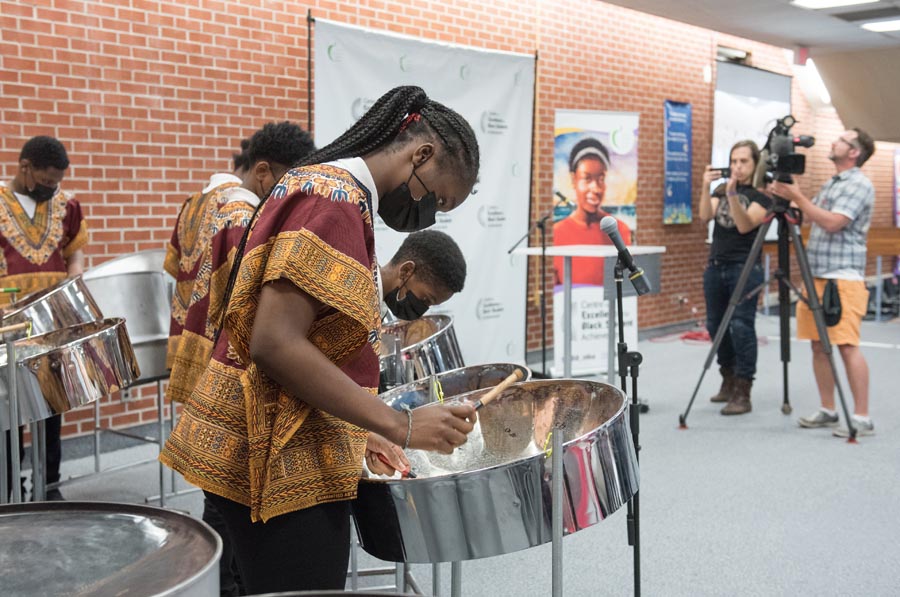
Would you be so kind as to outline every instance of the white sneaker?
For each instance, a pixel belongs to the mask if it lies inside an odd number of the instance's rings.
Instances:
[[[871,436],[875,434],[874,425],[871,421],[867,422],[861,421],[853,417],[853,425],[856,430],[856,437]],[[832,434],[836,437],[846,438],[850,437],[849,429],[843,426],[833,430]]]
[[[838,425],[839,419],[837,415],[829,415],[820,409],[808,417],[801,417],[797,420],[800,427],[807,428],[834,427]]]

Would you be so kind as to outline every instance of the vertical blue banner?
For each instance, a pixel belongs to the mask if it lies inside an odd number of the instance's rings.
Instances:
[[[665,168],[664,181],[664,224],[683,224],[692,222],[692,183],[691,178],[692,156],[692,104],[667,100],[664,103]]]

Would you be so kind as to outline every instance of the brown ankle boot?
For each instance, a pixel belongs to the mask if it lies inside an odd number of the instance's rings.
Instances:
[[[732,398],[725,407],[721,410],[721,414],[726,415],[737,415],[749,413],[752,409],[750,396],[752,385],[752,380],[744,378],[735,377],[733,386],[734,392]]]
[[[710,401],[714,403],[722,403],[730,401],[734,392],[734,382],[735,378],[732,369],[727,367],[720,367],[719,370],[722,377],[722,383],[718,393],[711,397]]]

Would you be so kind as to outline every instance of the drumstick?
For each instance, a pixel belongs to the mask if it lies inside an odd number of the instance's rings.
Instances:
[[[516,369],[516,370],[496,386],[475,402],[475,407],[476,411],[495,399],[501,393],[512,384],[522,379],[523,375],[521,369]]]
[[[7,326],[0,327],[0,334],[5,334],[15,332],[15,331],[26,330],[30,331],[32,325],[31,320],[20,323],[14,324]]]
[[[407,471],[401,471],[401,478],[404,477],[414,479],[418,476],[410,469]],[[380,461],[389,467],[394,468],[387,458],[387,457],[380,453],[377,453],[377,456]]]

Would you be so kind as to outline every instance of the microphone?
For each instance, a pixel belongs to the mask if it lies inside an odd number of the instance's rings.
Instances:
[[[638,296],[646,294],[651,290],[649,283],[644,275],[644,270],[635,264],[632,256],[623,241],[618,229],[618,223],[616,219],[611,216],[604,216],[600,222],[600,226],[604,233],[608,236],[615,246],[618,252],[618,257],[622,263],[631,273],[629,276],[635,291]]]

